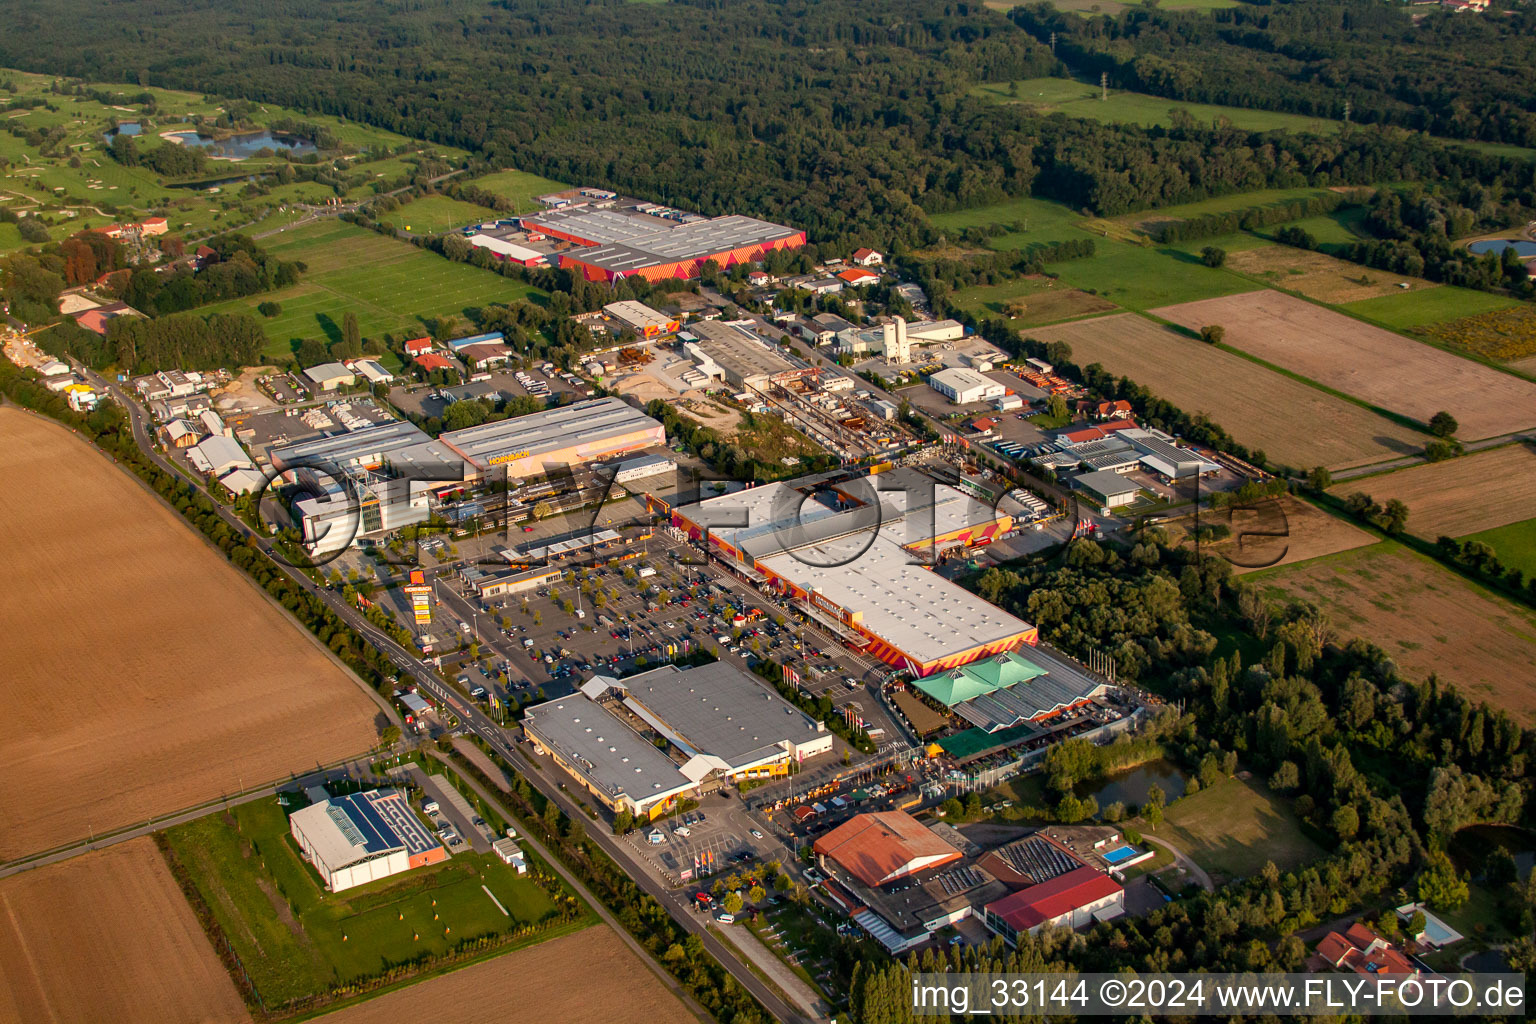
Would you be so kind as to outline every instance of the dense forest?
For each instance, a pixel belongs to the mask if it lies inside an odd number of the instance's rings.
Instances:
[[[1056,53],[1082,75],[1108,74],[1111,85],[1180,100],[1282,111],[1359,123],[1390,124],[1454,138],[1536,146],[1536,89],[1532,88],[1531,68],[1536,65],[1536,8],[1527,3],[1485,18],[1373,0],[1294,0],[1211,11],[1163,11],[1152,4],[1085,18],[1038,3],[1013,9],[1011,17],[1041,41],[1056,36]]]
[[[724,5],[705,0],[654,5],[543,0],[450,0],[430,5],[344,0],[294,0],[275,13],[252,3],[168,7],[148,0],[16,0],[0,9],[0,62],[34,70],[201,90],[354,119],[474,151],[496,166],[516,166],[561,180],[604,185],[710,213],[747,212],[794,222],[831,251],[872,243],[898,251],[939,237],[923,215],[1034,193],[1106,215],[1254,188],[1404,180],[1471,179],[1531,187],[1531,168],[1525,162],[1368,127],[1325,137],[1257,133],[1191,123],[1152,131],[1035,114],[968,95],[975,83],[1080,71],[1057,58],[1080,46],[1065,28],[1056,52],[1002,16],[978,5],[902,0],[873,5],[846,0],[750,0]],[[1308,0],[1297,11],[1331,6]]]

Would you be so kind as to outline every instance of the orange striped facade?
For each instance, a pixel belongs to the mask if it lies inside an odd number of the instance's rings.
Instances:
[[[837,606],[818,594],[814,602],[810,593],[755,560],[747,558],[733,546],[711,535],[709,542],[711,547],[737,561],[748,565],[768,578],[773,589],[802,603],[813,603],[822,612],[835,615],[845,626],[864,639],[861,649],[893,667],[907,669],[920,677],[951,669],[1016,647],[1023,643],[1033,646],[1039,642],[1038,629],[1033,626],[1016,634],[954,653],[940,659],[924,662],[908,654],[888,639],[866,628],[861,622],[862,612]],[[935,547],[958,543],[970,544],[990,541],[1011,528],[1013,519],[1006,515],[984,527],[969,527],[941,535],[933,542]],[[671,524],[684,532],[692,541],[704,538],[704,530],[678,512],[671,511]],[[908,547],[921,548],[929,546],[925,543]]]
[[[699,277],[706,262],[713,260],[722,271],[739,264],[761,262],[769,252],[796,249],[806,244],[805,232],[798,232],[793,235],[766,243],[754,244],[716,253],[703,254],[695,258],[640,267],[633,270],[616,272],[600,266],[583,262],[579,256],[561,254],[559,267],[576,271],[589,281],[605,282],[624,277],[639,277],[652,282],[674,279],[688,280]],[[585,245],[593,244],[566,233],[546,229],[546,233]]]

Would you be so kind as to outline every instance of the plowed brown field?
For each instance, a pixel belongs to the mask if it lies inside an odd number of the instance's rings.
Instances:
[[[463,1024],[548,1024],[583,1021],[605,1024],[697,1024],[697,1019],[608,926],[599,925],[374,998],[320,1018],[327,1024],[393,1024],[436,1016]]]
[[[0,592],[0,623],[5,632],[0,689],[8,715],[0,746],[0,859],[12,859],[209,800],[248,786],[366,751],[375,741],[375,706],[345,672],[251,583],[130,477],[65,428],[12,408],[0,408],[0,560],[9,575]]]
[[[1152,314],[1195,330],[1206,325],[1222,325],[1227,345],[1371,404],[1425,423],[1438,411],[1447,410],[1459,421],[1461,439],[1470,440],[1496,436],[1536,425],[1536,384],[1280,292],[1266,290],[1184,303],[1153,310]],[[1297,419],[1298,429],[1318,429],[1318,425]]]
[[[1521,443],[1437,463],[1416,466],[1374,478],[1340,483],[1331,492],[1341,497],[1359,491],[1370,495],[1380,504],[1392,499],[1402,500],[1409,508],[1408,532],[1433,540],[1440,536],[1459,537],[1532,518],[1536,502],[1536,449]]]
[[[112,1022],[116,1024],[167,1024],[244,1021],[249,1019],[240,997],[151,839],[146,837],[0,880],[0,1016],[0,1022]]]
[[[1341,638],[1359,636],[1376,644],[1395,660],[1409,678],[1422,681],[1431,673],[1461,689],[1469,697],[1505,709],[1526,727],[1536,724],[1536,681],[1529,669],[1536,660],[1536,613],[1482,590],[1429,559],[1389,542],[1353,550],[1253,576],[1274,597],[1295,596],[1312,602],[1328,613]]]
[[[1361,407],[1134,314],[1122,314],[1027,330],[1027,336],[1044,341],[1065,340],[1073,349],[1073,361],[1084,366],[1098,361],[1115,376],[1126,376],[1189,413],[1204,413],[1244,445],[1262,449],[1273,459],[1298,467],[1324,465],[1335,468],[1366,463],[1422,450],[1425,436]]]

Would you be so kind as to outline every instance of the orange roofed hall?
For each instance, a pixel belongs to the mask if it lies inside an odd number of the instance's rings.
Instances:
[[[919,872],[930,870],[961,859],[962,853],[904,812],[860,814],[815,841],[813,848],[817,857],[830,859],[864,884],[873,888]]]

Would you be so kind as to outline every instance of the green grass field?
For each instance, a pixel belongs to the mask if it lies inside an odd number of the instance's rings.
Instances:
[[[462,315],[467,308],[526,299],[541,301],[544,293],[487,270],[453,262],[398,240],[339,221],[304,226],[263,240],[268,251],[284,259],[304,261],[308,268],[299,285],[204,308],[200,312],[255,312],[260,302],[277,302],[283,309],[277,318],[260,318],[271,344],[263,352],[268,358],[286,359],[304,337],[329,342],[338,339],[344,313],[355,312],[364,337],[421,331],[426,320],[448,315]]]
[[[439,234],[469,225],[495,219],[497,215],[487,208],[441,195],[434,195],[420,198],[382,216],[379,220],[399,230],[405,230],[417,235]]]
[[[1117,307],[1107,300],[1046,278],[1018,278],[1001,284],[970,288],[955,294],[952,299],[964,309],[986,316],[1002,316],[1011,302],[1023,301],[1028,308],[1024,316],[1011,319],[1011,327],[1039,326],[1111,311]]]
[[[1536,577],[1536,518],[1476,533],[1462,539],[1479,541],[1488,545],[1496,551],[1502,564],[1507,568],[1519,568],[1529,576]]]
[[[1257,874],[1269,860],[1284,872],[1321,857],[1325,851],[1301,832],[1301,825],[1287,802],[1275,796],[1258,783],[1229,778],[1212,787],[1174,801],[1166,809],[1164,823],[1144,830],[1153,838],[1167,838],[1221,883]]]
[[[1353,242],[1370,239],[1371,235],[1362,226],[1367,210],[1360,206],[1347,206],[1330,213],[1301,219],[1285,225],[1277,225],[1260,229],[1261,233],[1270,237],[1282,227],[1298,227],[1312,235],[1322,247],[1334,245],[1346,245]]]
[[[1084,290],[1094,289],[1098,295],[1119,306],[1138,311],[1199,299],[1255,290],[1254,282],[1224,270],[1207,268],[1194,256],[1171,249],[1145,247],[1099,238],[1095,256],[1047,266],[1048,270],[1059,274],[1061,280]]]
[[[972,90],[973,94],[996,102],[1028,104],[1046,113],[1060,112],[1072,117],[1118,124],[1137,124],[1144,127],[1165,126],[1171,123],[1171,110],[1183,110],[1198,123],[1208,125],[1224,118],[1238,128],[1253,131],[1292,131],[1333,132],[1341,122],[1292,114],[1225,106],[1181,102],[1161,97],[1112,89],[1107,100],[1101,99],[1099,85],[1062,78],[1037,78],[1010,82],[984,84]]]
[[[426,954],[442,954],[463,939],[539,921],[556,907],[550,895],[531,879],[520,877],[493,855],[459,854],[444,862],[335,894],[326,893],[313,869],[302,860],[288,833],[287,816],[275,800],[241,805],[230,818],[216,814],[173,828],[167,833],[172,849],[187,868],[269,1007],[381,971],[384,965]],[[589,918],[536,935],[537,941],[584,927]],[[482,887],[489,888],[511,916],[504,916]]]
[[[496,172],[473,180],[471,184],[513,201],[513,212],[527,213],[541,208],[534,200],[538,196],[565,190],[569,186],[523,171],[513,169]],[[647,0],[647,2],[664,2],[664,0]]]
[[[8,223],[0,223],[0,252],[6,252],[21,247],[25,244],[16,225]]]
[[[989,239],[990,247],[1001,250],[1022,249],[1035,245],[1084,238],[1087,219],[1061,204],[1046,200],[1026,197],[999,204],[931,215],[928,220],[940,229],[952,230],[996,224],[1018,226],[1018,230]]]
[[[1144,127],[1167,126],[1172,123],[1172,110],[1182,110],[1198,124],[1209,125],[1223,119],[1240,129],[1250,131],[1278,131],[1332,134],[1344,126],[1342,121],[1281,112],[1210,104],[1190,103],[1147,94],[1111,89],[1107,99],[1102,99],[1098,83],[1047,77],[1006,82],[988,83],[973,88],[972,94],[995,102],[1027,104],[1046,114],[1059,112],[1075,118],[1118,124],[1136,124]],[[1491,154],[1524,157],[1536,156],[1536,150],[1511,145],[1443,139],[1450,144],[1463,145]],[[1237,6],[1228,0],[1187,0],[1159,5],[1167,9],[1209,9]]]
[[[1314,188],[1294,188],[1290,189],[1269,189],[1227,194],[1193,202],[1126,214],[1110,219],[1118,222],[1135,223],[1183,220],[1202,216],[1271,206],[1299,199],[1308,199],[1325,194],[1327,190]],[[1202,245],[1210,243],[1202,241]]]
[[[1415,327],[1435,324],[1518,305],[1518,300],[1484,292],[1447,285],[1439,287],[1384,296],[1345,304],[1341,309],[1376,322],[1393,330],[1408,331]]]

